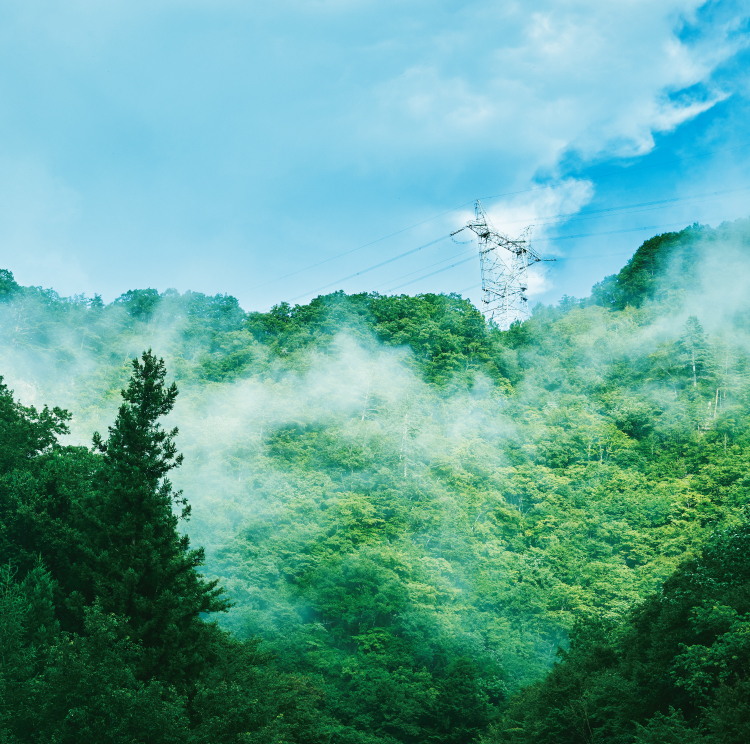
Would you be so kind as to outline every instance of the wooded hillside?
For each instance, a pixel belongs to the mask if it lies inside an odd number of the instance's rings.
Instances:
[[[460,295],[326,295],[305,306],[278,305],[269,313],[245,313],[233,297],[133,289],[112,303],[18,285],[9,271],[0,272],[0,343],[5,384],[0,391],[0,562],[3,568],[0,726],[6,741],[364,742],[747,742],[748,577],[746,561],[750,400],[750,304],[736,284],[749,268],[750,220],[709,228],[697,226],[647,240],[619,274],[596,285],[586,300],[565,297],[557,307],[536,306],[531,320],[500,332]],[[725,283],[711,258],[721,249]]]

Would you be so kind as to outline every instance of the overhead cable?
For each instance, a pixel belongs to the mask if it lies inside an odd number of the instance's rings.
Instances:
[[[450,236],[442,237],[368,268],[319,288],[307,291],[289,301],[293,302],[304,297],[340,284],[343,282],[393,262],[403,257],[414,253],[444,240]],[[536,240],[535,243],[546,242],[555,242],[560,240],[618,234],[676,226],[685,224],[684,220],[679,222],[667,223],[623,229],[565,236],[558,236]],[[395,287],[385,291],[393,292],[405,286],[422,280],[474,259],[475,254],[468,258]],[[453,256],[383,283],[376,286],[376,289],[442,263],[465,253],[462,252]],[[624,255],[631,252],[621,252],[608,254],[599,254],[599,256],[618,255]],[[565,258],[559,257],[558,261],[575,260],[579,257],[571,257]]]
[[[604,213],[657,205],[667,205],[693,199],[705,198],[714,196],[718,196],[750,190],[750,186],[720,191],[708,192],[701,194],[640,203],[578,212],[567,213],[563,213],[555,215],[534,218],[530,217],[511,220],[505,220],[503,224],[527,223],[531,220],[550,220],[559,219],[567,217],[576,217],[576,219],[583,219],[588,215],[599,215]]]
[[[467,253],[466,248],[459,253],[445,259],[443,259],[427,266],[421,267],[415,271],[413,271],[395,278],[390,279],[376,286],[375,291],[385,286],[409,277],[433,267],[464,255]]]
[[[659,229],[663,227],[668,227],[680,225],[685,225],[685,220],[671,223],[664,223],[657,225],[653,225],[609,231],[572,235],[549,237],[533,241],[536,243],[545,242],[555,242],[561,240],[595,236],[608,235],[633,232],[645,230]]]
[[[446,235],[380,263],[362,270],[353,274],[320,287],[316,289],[305,292],[291,299],[292,302],[305,296],[327,289],[343,282],[391,263],[404,257],[410,255],[430,246],[447,239],[451,235]]]
[[[393,292],[404,287],[430,277],[459,265],[476,259],[473,255],[463,260],[420,277],[393,288],[388,292]]]
[[[308,270],[332,261],[371,246],[431,221],[473,203],[472,200],[427,219],[365,244],[324,260],[300,269],[296,271],[250,288],[248,291],[269,285]]]
[[[375,240],[319,262],[306,266],[295,271],[249,288],[248,292],[291,277],[308,270],[338,259],[410,230],[458,210],[470,204],[475,203],[473,199],[462,204]],[[701,153],[658,163],[646,164],[628,167],[628,171],[644,168],[658,167],[683,161],[734,150],[750,146],[750,142],[740,145]],[[549,184],[522,190],[481,197],[481,201],[518,195],[535,191],[549,189]]]

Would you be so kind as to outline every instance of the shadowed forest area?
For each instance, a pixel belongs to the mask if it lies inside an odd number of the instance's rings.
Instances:
[[[329,294],[302,306],[278,305],[268,313],[245,313],[232,296],[135,289],[106,305],[99,296],[63,298],[50,289],[18,286],[9,270],[0,275],[0,743],[38,742],[285,742],[347,744],[589,743],[626,744],[739,744],[750,741],[750,298],[750,219],[711,228],[698,225],[647,240],[619,273],[598,283],[586,299],[564,297],[557,307],[536,306],[529,321],[499,331],[460,295]]]

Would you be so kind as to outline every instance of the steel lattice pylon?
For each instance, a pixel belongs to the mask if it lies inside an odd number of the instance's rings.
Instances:
[[[507,329],[515,321],[522,321],[530,317],[526,292],[528,288],[528,266],[537,262],[555,259],[543,259],[531,247],[528,237],[528,227],[519,239],[512,239],[496,230],[485,213],[479,200],[475,203],[475,219],[450,235],[454,235],[468,228],[477,235],[479,247],[482,294],[482,311],[486,318],[493,321],[502,329]]]

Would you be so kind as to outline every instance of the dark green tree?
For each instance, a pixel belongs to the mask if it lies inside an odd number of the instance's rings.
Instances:
[[[166,365],[149,351],[133,361],[133,373],[126,390],[121,392],[124,400],[106,443],[97,432],[94,437],[94,446],[102,455],[100,467],[95,475],[91,531],[91,598],[98,597],[104,612],[127,618],[132,638],[140,642],[144,650],[140,671],[146,679],[158,674],[159,678],[177,684],[185,683],[206,662],[208,635],[216,629],[202,621],[199,614],[225,610],[228,606],[216,581],[205,581],[197,571],[204,561],[204,549],[190,549],[188,536],[178,533],[178,520],[188,518],[190,510],[181,492],[175,492],[166,474],[183,461],[173,442],[178,430],[164,431],[158,420],[171,411],[177,396],[176,385],[165,386]],[[181,510],[180,518],[175,513],[175,507]]]
[[[5,474],[20,466],[26,466],[28,462],[50,449],[55,442],[58,435],[68,433],[66,423],[71,417],[69,413],[57,407],[50,409],[46,407],[40,412],[33,407],[24,406],[14,400],[12,392],[7,388],[0,375],[0,475]]]
[[[56,441],[57,435],[69,433],[66,423],[70,418],[69,413],[56,407],[52,409],[45,407],[40,411],[30,406],[24,406],[17,402],[0,377],[0,562],[13,565],[21,580],[36,564],[41,553],[48,567],[54,566],[56,579],[58,565],[67,565],[72,557],[70,516],[71,502],[69,491],[78,489],[81,484],[78,471],[85,470],[85,463],[80,467],[80,453],[90,457],[83,448],[60,448]]]

